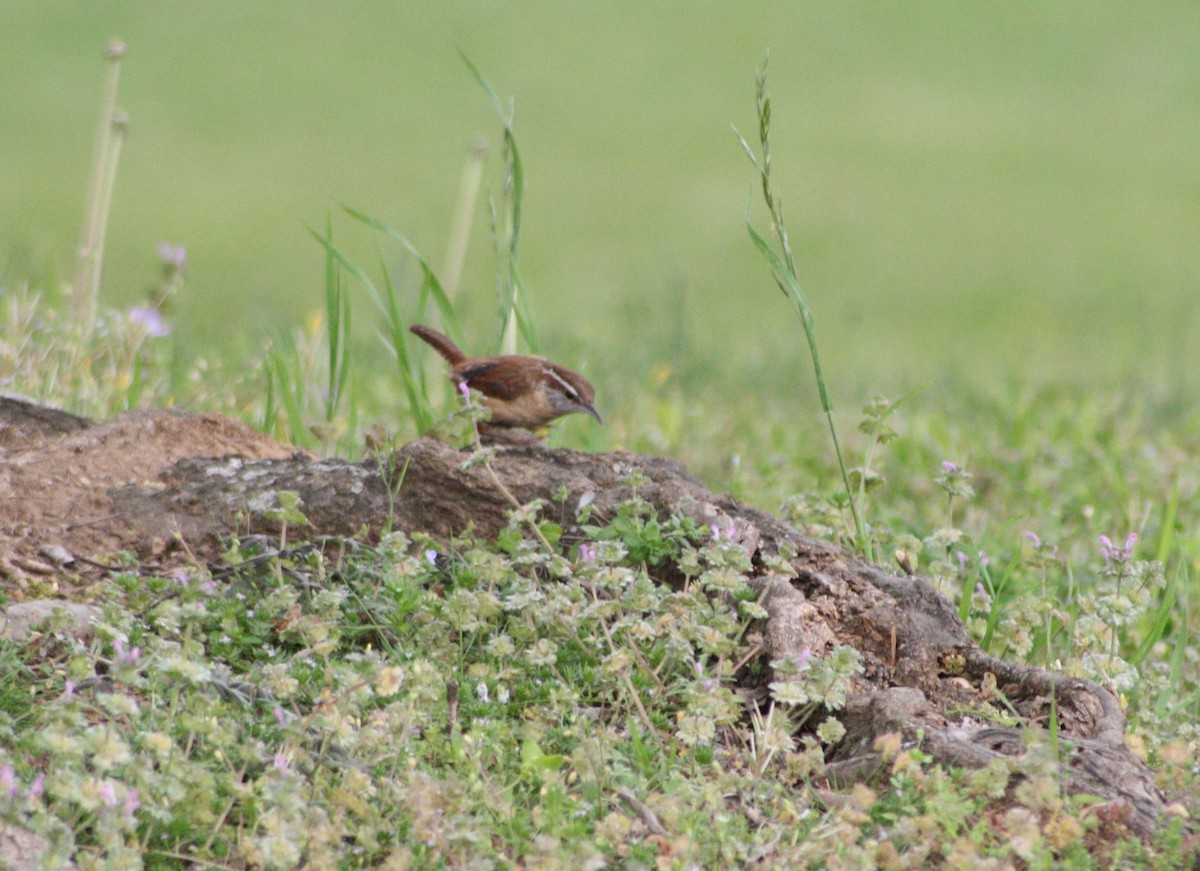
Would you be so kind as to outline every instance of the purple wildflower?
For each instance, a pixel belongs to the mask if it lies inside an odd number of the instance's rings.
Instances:
[[[1112,543],[1111,539],[1104,535],[1099,536],[1100,550],[1102,558],[1107,562],[1127,562],[1132,559],[1135,547],[1139,537],[1136,532],[1131,532],[1127,538],[1123,548],[1119,548]]]
[[[158,254],[165,268],[167,268],[178,272],[183,270],[186,263],[187,252],[185,247],[181,245],[173,245],[163,240],[158,247]]]
[[[135,306],[129,310],[129,318],[132,323],[139,325],[145,330],[147,336],[154,338],[163,337],[170,334],[171,329],[157,308],[149,306]]]
[[[114,661],[116,664],[135,665],[140,655],[140,647],[135,646],[132,650],[126,651],[123,641],[118,638],[113,642],[114,654]]]
[[[701,685],[706,692],[711,692],[719,686],[719,679],[715,676],[710,677],[705,675],[705,669],[702,663],[697,659],[693,664],[697,679],[701,681]]]

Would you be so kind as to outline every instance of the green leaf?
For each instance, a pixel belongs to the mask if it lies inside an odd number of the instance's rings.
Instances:
[[[565,764],[567,760],[565,756],[557,754],[544,754],[537,742],[532,739],[526,739],[522,746],[521,753],[521,768],[524,773],[539,773],[545,771],[556,771],[561,769]]]

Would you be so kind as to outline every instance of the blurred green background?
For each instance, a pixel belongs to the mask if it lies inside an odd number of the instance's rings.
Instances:
[[[748,202],[763,228],[756,178],[730,128],[754,136],[754,72],[769,47],[776,177],[831,378],[865,392],[906,389],[926,382],[1151,381],[1193,391],[1200,327],[1200,5],[1194,2],[786,3],[208,2],[5,0],[0,18],[0,262],[10,277],[72,273],[104,73],[102,47],[113,37],[127,42],[119,104],[133,119],[116,185],[103,294],[112,305],[133,305],[155,281],[160,240],[187,246],[189,283],[176,305],[177,336],[195,348],[252,347],[322,307],[323,254],[303,225],[321,227],[332,209],[336,237],[367,264],[375,258],[373,235],[336,211],[344,203],[407,232],[435,265],[442,263],[466,153],[480,134],[491,142],[487,184],[498,187],[500,124],[456,52],[460,47],[514,106],[527,178],[522,263],[546,349],[591,373],[610,364],[675,367],[732,353],[731,374],[771,387],[771,379],[809,378],[802,333],[743,228]],[[494,261],[482,197],[464,279],[484,337],[493,326]],[[412,261],[387,248],[399,273],[414,276]],[[360,295],[359,327],[373,316]]]

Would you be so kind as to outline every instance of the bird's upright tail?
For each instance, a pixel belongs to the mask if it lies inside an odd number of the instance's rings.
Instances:
[[[452,367],[465,360],[465,355],[449,338],[437,331],[422,325],[411,325],[410,331],[432,346]]]

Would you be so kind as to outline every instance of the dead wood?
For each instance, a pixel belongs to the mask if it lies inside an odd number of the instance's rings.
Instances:
[[[1124,747],[1125,721],[1113,694],[1095,683],[998,661],[972,643],[950,602],[922,578],[889,573],[829,543],[808,538],[771,516],[709,491],[676,460],[623,453],[595,454],[518,445],[498,452],[491,464],[497,477],[521,504],[545,499],[545,511],[563,526],[565,540],[582,535],[575,525],[577,506],[587,502],[602,520],[636,494],[664,515],[678,511],[743,543],[756,557],[777,554],[783,544],[791,545],[794,579],[769,573],[757,558],[767,617],[762,634],[767,662],[808,650],[820,657],[842,643],[858,649],[865,671],[855,678],[848,707],[841,714],[848,733],[828,759],[827,775],[835,783],[870,777],[885,766],[875,747],[878,736],[894,732],[944,763],[978,768],[995,759],[1013,760],[1020,771],[1030,745],[1046,738],[1052,698],[1056,701],[1065,787],[1127,806],[1130,826],[1142,835],[1152,832],[1162,818],[1164,799],[1147,767]],[[65,519],[44,516],[34,538],[95,560],[107,558],[115,543],[167,564],[187,553],[214,560],[231,532],[273,532],[277,526],[265,517],[282,489],[299,492],[309,524],[288,529],[289,542],[320,535],[378,534],[386,529],[425,533],[443,541],[463,534],[492,537],[507,525],[511,504],[485,469],[466,465],[469,455],[428,439],[412,442],[384,460],[371,458],[358,462],[316,458],[273,445],[271,452],[250,432],[241,434],[255,450],[241,454],[224,439],[212,458],[140,452],[165,459],[158,469],[134,463],[124,481],[109,481],[101,503],[87,503],[103,549],[86,552]],[[175,431],[156,418],[167,412],[145,412],[135,421],[147,438]],[[67,424],[57,449],[72,439],[101,451],[103,442]],[[1015,711],[1020,725],[997,725]],[[227,436],[237,428],[227,422],[219,430]],[[642,483],[634,484],[629,471],[639,470]]]

